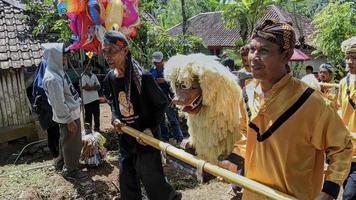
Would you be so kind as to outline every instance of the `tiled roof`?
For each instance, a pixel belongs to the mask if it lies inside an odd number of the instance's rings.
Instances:
[[[212,47],[216,46],[223,47],[230,47],[235,46],[234,43],[237,39],[240,39],[239,30],[238,28],[230,29],[225,29],[222,19],[222,11],[216,12],[202,13],[192,17],[188,21],[188,33],[202,37],[202,38],[206,45]],[[264,16],[260,19],[258,23],[263,20],[270,19],[277,19],[292,22],[296,32],[297,40],[302,34],[305,40],[305,44],[311,45],[308,37],[313,32],[313,28],[311,24],[311,20],[305,17],[297,15],[292,14],[285,11],[276,6],[273,5],[268,7],[266,11]],[[169,35],[175,35],[182,34],[182,24],[177,24],[179,25],[174,26],[167,30]],[[296,44],[299,44],[298,40]]]
[[[193,35],[200,36],[208,47],[213,46],[234,47],[234,41],[240,38],[239,34],[239,30],[237,28],[231,29],[227,29],[224,25],[222,19],[222,12],[211,12],[207,13],[201,13],[193,17],[188,20],[188,28],[187,32]],[[175,35],[182,34],[182,28],[181,24],[179,24],[167,30],[168,34]]]
[[[0,69],[16,68],[25,67],[29,67],[33,65],[33,64],[37,65],[40,60],[42,52],[41,51],[40,42],[36,40],[29,34],[29,30],[24,19],[24,5],[18,1],[12,0],[0,0]]]

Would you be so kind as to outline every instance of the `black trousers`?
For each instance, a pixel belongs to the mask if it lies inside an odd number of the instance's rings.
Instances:
[[[85,111],[85,123],[89,123],[91,127],[92,125],[92,119],[94,115],[94,129],[95,131],[99,131],[100,129],[100,115],[99,100],[97,100],[90,103],[84,105]]]
[[[138,146],[136,148],[137,153],[133,153],[129,154],[122,148],[120,148],[119,163],[120,171],[120,175],[119,179],[120,183],[121,199],[124,200],[141,200],[141,181],[145,189],[150,200],[179,200],[181,197],[171,186],[166,180],[163,170],[162,166],[161,157],[160,151],[148,146],[144,146],[137,144]]]
[[[59,155],[59,139],[60,137],[59,126],[56,122],[56,124],[48,128],[47,127],[48,141],[48,146],[51,153],[54,158],[58,157]]]

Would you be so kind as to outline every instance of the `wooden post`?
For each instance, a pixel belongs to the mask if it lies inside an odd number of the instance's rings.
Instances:
[[[82,124],[85,124],[85,112],[83,99],[84,99],[83,95],[82,82],[82,77],[85,69],[84,68],[85,53],[83,49],[80,49],[80,66],[82,70],[83,68],[83,72],[80,74],[79,81],[79,86],[81,97],[82,98],[81,101],[81,105],[82,117],[83,121]]]
[[[6,84],[5,75],[6,71],[4,70],[2,70],[2,72],[0,76],[0,83],[1,87],[0,89],[1,91],[0,96],[1,112],[3,119],[3,127],[7,127],[9,123],[8,122],[7,111],[6,107],[7,95],[7,88]]]
[[[0,69],[0,96],[0,128],[3,127],[5,127],[4,122],[5,124],[4,120],[6,115],[6,111],[4,114],[4,108],[5,108],[4,104],[5,100],[4,99],[4,95],[5,95],[2,88],[2,77],[3,71]]]
[[[20,108],[21,113],[23,121],[23,123],[26,123],[26,119],[25,112],[23,109],[24,102],[23,99],[23,94],[22,89],[23,91],[21,84],[21,74],[20,76],[21,70],[18,70],[18,73],[16,75],[17,84],[19,92],[20,104],[18,105]]]
[[[16,105],[14,99],[15,99],[13,86],[12,85],[12,79],[11,77],[14,69],[9,69],[7,75],[7,84],[8,88],[9,100],[12,118],[12,125],[16,125],[20,124],[18,122],[16,110]]]
[[[18,82],[19,86],[21,93],[20,91],[21,106],[21,110],[24,117],[24,123],[26,123],[30,121],[29,118],[29,113],[28,111],[29,107],[28,107],[26,98],[27,98],[25,85],[24,82],[24,74],[23,69],[22,67],[19,71],[18,78]]]
[[[8,122],[7,126],[9,126],[13,125],[13,119],[11,111],[10,100],[8,88],[7,78],[8,74],[8,73],[7,69],[5,72],[2,80],[3,84],[3,88],[5,96],[5,103],[6,113],[6,117]]]
[[[16,71],[10,72],[12,80],[12,84],[14,93],[14,97],[13,102],[14,100],[15,106],[16,114],[18,122],[18,125],[20,125],[24,123],[23,117],[21,110],[20,95],[19,93],[21,92],[18,87],[17,80],[17,74],[19,70],[18,69],[14,70]]]

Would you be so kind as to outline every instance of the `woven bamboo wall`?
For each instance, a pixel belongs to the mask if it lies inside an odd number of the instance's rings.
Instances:
[[[30,107],[26,92],[24,77],[24,68],[19,68],[15,69],[0,70],[0,127],[8,127],[22,125],[26,124],[30,122]]]

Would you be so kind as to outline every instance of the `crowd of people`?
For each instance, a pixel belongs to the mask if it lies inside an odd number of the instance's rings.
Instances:
[[[356,199],[356,105],[356,41],[355,37],[345,41],[342,46],[348,71],[347,75],[337,84],[333,78],[334,70],[332,65],[327,63],[321,65],[317,77],[313,74],[313,66],[306,66],[306,74],[310,79],[299,80],[291,75],[288,63],[293,53],[296,40],[293,27],[286,22],[267,20],[255,28],[249,44],[239,49],[243,67],[238,71],[234,71],[242,91],[241,108],[240,131],[243,137],[235,142],[234,149],[229,156],[220,162],[220,166],[234,172],[300,199],[336,199],[343,185],[343,199],[348,200]],[[183,136],[178,117],[176,108],[172,102],[174,95],[169,84],[164,78],[164,54],[158,51],[152,54],[152,68],[148,72],[131,56],[128,39],[118,31],[108,31],[105,35],[101,50],[110,69],[101,85],[89,64],[81,78],[82,99],[73,86],[65,71],[66,48],[60,43],[43,44],[44,54],[34,85],[35,107],[42,121],[41,126],[48,131],[50,149],[55,160],[55,168],[61,171],[64,177],[70,179],[81,179],[87,176],[79,167],[79,160],[81,148],[80,107],[82,102],[85,109],[85,121],[91,125],[94,117],[94,131],[100,131],[100,115],[98,90],[103,87],[106,100],[112,110],[112,124],[119,133],[119,151],[120,187],[121,199],[141,199],[141,182],[151,200],[181,199],[182,195],[173,189],[166,179],[163,171],[160,151],[146,144],[140,139],[122,133],[121,128],[127,125],[163,141],[169,141],[171,131],[177,147],[182,142]],[[243,199],[262,199],[264,198],[245,189]],[[234,61],[224,55],[222,63],[230,68]],[[235,191],[240,192],[241,188],[234,186]]]

